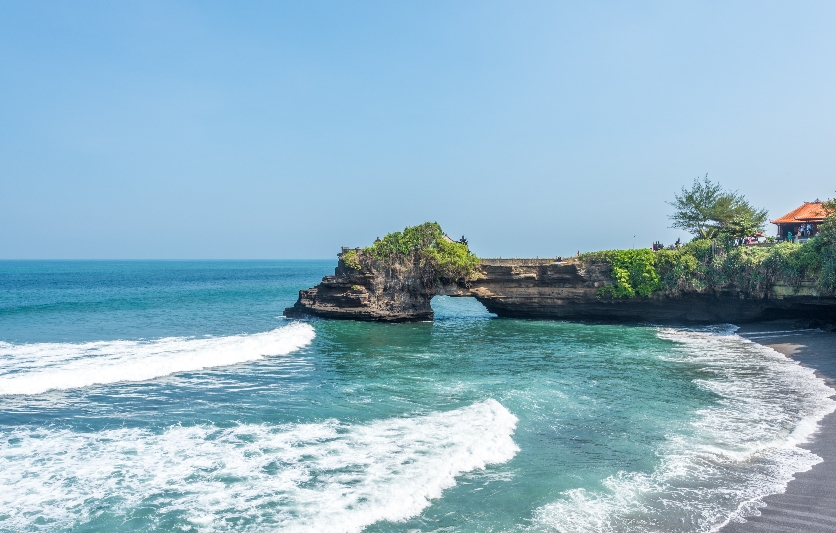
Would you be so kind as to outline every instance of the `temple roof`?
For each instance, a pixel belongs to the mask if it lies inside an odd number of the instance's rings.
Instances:
[[[822,222],[826,216],[826,212],[822,206],[822,202],[817,201],[815,202],[806,202],[801,206],[781,217],[770,222],[774,224],[796,224],[802,222]]]

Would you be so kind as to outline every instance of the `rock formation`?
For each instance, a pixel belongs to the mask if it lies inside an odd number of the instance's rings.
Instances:
[[[490,311],[501,317],[562,319],[616,322],[686,323],[709,323],[740,322],[779,317],[801,317],[836,318],[836,297],[819,295],[812,282],[802,283],[800,287],[773,285],[767,294],[755,296],[732,287],[719,291],[685,293],[675,296],[655,292],[651,297],[620,298],[598,297],[598,288],[613,283],[608,263],[586,264],[575,259],[565,261],[522,259],[482,259],[477,279],[467,282],[441,281],[426,277],[418,265],[365,265],[359,270],[344,265],[341,254],[334,276],[327,276],[314,288],[302,290],[295,305],[284,310],[287,317],[314,316],[332,318],[391,322],[432,320],[433,314],[430,302],[434,295],[473,296]]]

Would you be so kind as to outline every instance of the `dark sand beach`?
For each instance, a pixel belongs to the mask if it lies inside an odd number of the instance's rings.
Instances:
[[[825,460],[808,471],[797,474],[784,493],[766,497],[760,516],[749,517],[745,523],[731,523],[722,529],[722,533],[787,532],[836,532],[836,413],[832,413],[823,419],[813,441],[803,446]],[[798,329],[792,320],[746,324],[738,330],[738,334],[753,341],[770,347],[816,370],[830,386],[836,388],[836,334],[815,329]]]

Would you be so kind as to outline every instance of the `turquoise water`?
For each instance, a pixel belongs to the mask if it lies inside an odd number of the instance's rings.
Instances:
[[[773,352],[738,337],[730,324],[696,330],[497,319],[472,299],[436,298],[434,323],[388,324],[283,319],[282,310],[294,302],[297,294],[334,270],[331,261],[277,261],[273,262],[0,262],[0,531],[710,531],[756,512],[762,495],[782,491],[793,473],[810,468],[821,459],[799,447],[834,406],[829,388],[810,371]]]

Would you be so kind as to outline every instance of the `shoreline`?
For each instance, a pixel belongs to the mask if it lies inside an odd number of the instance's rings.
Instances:
[[[723,533],[797,532],[802,531],[813,533],[836,531],[836,412],[827,415],[820,421],[818,429],[810,441],[800,446],[823,458],[822,462],[805,472],[796,473],[783,493],[769,495],[760,500],[766,505],[760,508],[760,515],[747,517],[745,523],[732,522],[719,529]],[[831,388],[836,389],[836,334],[810,328],[806,329],[798,328],[792,319],[745,324],[735,332],[742,337],[770,348],[814,370]]]

